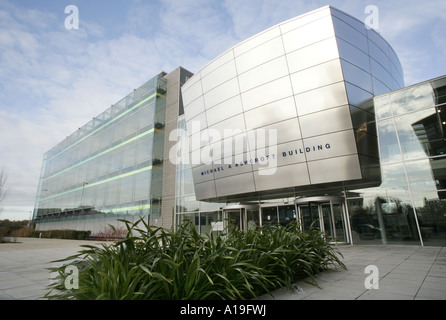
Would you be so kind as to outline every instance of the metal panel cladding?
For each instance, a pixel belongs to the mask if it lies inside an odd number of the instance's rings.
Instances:
[[[367,119],[374,119],[373,104],[364,103],[371,97],[403,86],[401,66],[395,54],[385,40],[373,30],[367,30],[363,23],[348,15],[331,7],[327,6],[281,23],[256,35],[228,50],[199,71],[183,86],[182,91],[188,136],[188,148],[193,174],[196,196],[198,200],[230,200],[233,196],[244,194],[249,198],[255,199],[259,193],[331,183],[367,182],[369,173],[377,182],[381,178],[366,167],[379,165],[376,143],[376,130]]]

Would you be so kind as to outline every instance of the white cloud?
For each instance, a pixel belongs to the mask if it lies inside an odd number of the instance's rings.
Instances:
[[[50,148],[127,94],[133,89],[159,72],[162,56],[150,40],[129,34],[124,34],[111,39],[102,38],[93,43],[89,41],[90,36],[99,37],[103,31],[101,27],[85,21],[79,30],[65,30],[53,15],[35,10],[21,10],[6,2],[7,9],[0,12],[3,21],[0,25],[0,41],[2,48],[0,55],[0,133],[0,148],[2,155],[0,159],[0,168],[4,167],[9,177],[8,182],[9,196],[5,202],[5,208],[3,215],[14,212],[11,208],[33,206],[44,152]]]
[[[379,1],[378,5],[380,17],[380,30],[381,34],[390,44],[395,50],[401,61],[405,75],[405,79],[406,85],[417,83],[440,75],[445,73],[444,66],[444,52],[433,50],[435,46],[441,45],[442,40],[446,38],[442,32],[436,32],[444,20],[444,13],[446,10],[446,2],[438,0],[431,0],[422,2],[416,1],[408,1],[396,0],[394,1]]]
[[[163,70],[168,72],[180,65],[197,69],[207,63],[209,58],[201,54],[200,42],[212,41],[212,46],[206,49],[212,56],[222,49],[215,32],[219,32],[222,23],[209,31],[212,19],[201,22],[200,26],[193,20],[187,20],[190,10],[195,12],[197,19],[203,18],[213,10],[198,11],[202,7],[198,4],[177,10],[174,2],[166,2],[169,15],[161,17],[158,24],[147,24],[145,15],[154,7],[142,8],[142,3],[137,3],[138,8],[129,9],[130,25],[111,37],[105,37],[105,28],[90,21],[81,20],[79,30],[66,30],[60,20],[50,13],[33,9],[24,10],[4,1],[0,5],[0,43],[2,47],[0,54],[0,149],[3,155],[0,160],[0,168],[4,167],[8,175],[9,196],[5,204],[3,215],[13,212],[12,208],[33,206],[35,199],[43,154],[52,147],[140,85]],[[188,31],[185,26],[195,25],[194,31]],[[199,30],[203,30],[200,37],[194,37]]]
[[[243,40],[256,34],[266,28],[271,27],[283,21],[308,11],[324,5],[324,4],[315,6],[311,1],[282,1],[264,0],[260,1],[256,0],[241,1],[235,0],[225,0],[225,6],[232,18],[234,31],[239,40]]]

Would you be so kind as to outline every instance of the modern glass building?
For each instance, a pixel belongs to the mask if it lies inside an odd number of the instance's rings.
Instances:
[[[362,135],[358,140],[356,118],[367,117],[368,107],[362,105],[365,100],[382,93],[403,87],[403,76],[398,58],[387,42],[373,30],[367,30],[364,24],[329,6],[279,24],[243,42],[224,53],[195,74],[182,88],[187,129],[191,143],[190,151],[197,199],[211,201],[231,201],[235,199],[257,197],[270,197],[275,193],[282,196],[286,187],[291,194],[301,188],[331,183],[342,185],[369,185],[380,181],[372,168],[377,166],[378,156],[369,146],[377,145],[375,132],[366,128],[361,129]],[[220,164],[233,164],[235,156],[250,163],[244,166],[224,166],[218,171]],[[262,133],[265,141],[258,141]],[[235,143],[242,145],[236,150]]]
[[[444,207],[446,166],[444,159],[446,88],[446,76],[404,88],[402,65],[393,49],[379,34],[366,28],[362,22],[334,8],[327,6],[284,22],[254,36],[228,50],[193,75],[181,67],[168,74],[162,72],[45,154],[34,216],[38,229],[79,229],[97,231],[121,218],[133,220],[143,216],[152,224],[168,227],[190,219],[202,234],[221,231],[227,227],[244,229],[269,224],[286,224],[297,219],[304,230],[314,226],[325,232],[330,240],[336,243],[446,245],[446,211]]]
[[[304,229],[315,226],[323,230],[333,241],[348,243],[389,243],[434,244],[445,236],[444,211],[429,212],[427,203],[441,205],[427,158],[433,156],[418,145],[427,143],[429,129],[425,114],[436,114],[438,84],[427,83],[404,89],[403,74],[399,59],[388,43],[376,31],[367,29],[362,22],[334,8],[327,6],[282,23],[248,39],[225,52],[195,74],[182,88],[184,102],[186,134],[189,140],[190,168],[187,174],[180,170],[181,177],[189,175],[189,181],[193,181],[196,201],[189,186],[187,196],[179,195],[179,211],[187,211],[183,217],[192,218],[200,229],[218,231],[233,224],[242,229],[269,223],[286,224],[298,218]],[[436,175],[441,177],[441,161],[434,162]],[[424,109],[418,120],[412,111]],[[211,208],[204,202],[221,204]],[[409,147],[421,151],[415,154]]]
[[[177,195],[177,214],[178,223],[185,219],[191,220],[202,233],[219,232],[224,226],[224,220],[229,219],[237,223],[239,228],[249,228],[250,224],[276,223],[284,225],[298,218],[305,229],[313,223],[324,231],[336,241],[354,244],[397,244],[446,246],[446,138],[444,129],[446,125],[446,76],[438,78],[394,91],[367,100],[361,105],[369,111],[351,115],[356,128],[356,138],[360,140],[366,131],[375,131],[378,143],[369,149],[379,158],[378,167],[370,167],[379,177],[380,181],[376,186],[359,188],[329,184],[299,188],[291,193],[285,189],[283,197],[271,199],[267,193],[256,197],[218,203],[197,201],[194,195],[193,173],[190,165],[178,166],[178,185],[182,186]],[[180,117],[180,126],[185,126],[184,117]]]
[[[45,154],[42,169],[34,215],[38,230],[67,229],[90,230],[94,233],[103,231],[109,224],[113,224],[119,219],[135,220],[141,216],[150,219],[150,223],[170,227],[172,223],[172,211],[163,208],[163,198],[167,199],[166,205],[175,198],[174,189],[168,189],[172,179],[169,174],[169,161],[164,162],[168,138],[165,134],[167,128],[172,129],[172,120],[176,128],[180,99],[180,87],[191,74],[182,67],[169,74],[161,73],[148,81],[75,132]]]

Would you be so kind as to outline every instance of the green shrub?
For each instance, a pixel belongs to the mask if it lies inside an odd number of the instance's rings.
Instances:
[[[45,297],[52,299],[139,299],[168,299],[172,300],[187,299],[193,300],[212,299],[250,299],[284,286],[290,286],[297,281],[307,278],[313,279],[314,275],[324,270],[331,265],[345,267],[336,255],[340,253],[326,242],[319,231],[302,232],[297,224],[275,228],[258,228],[244,232],[234,231],[216,236],[200,236],[191,223],[185,223],[176,232],[154,227],[142,220],[132,225],[126,221],[128,233],[126,238],[112,244],[97,246],[85,246],[78,254],[59,261],[66,262],[65,266],[50,269],[58,274],[54,282],[48,287],[49,291]],[[66,275],[64,270],[67,264],[78,266],[79,272],[79,289],[67,289],[64,285]],[[140,222],[144,223],[142,229],[137,226]]]
[[[49,230],[45,231],[33,231],[32,234],[33,237],[50,238],[63,239],[82,240],[86,240],[90,238],[91,232],[91,231],[66,230],[65,230]]]

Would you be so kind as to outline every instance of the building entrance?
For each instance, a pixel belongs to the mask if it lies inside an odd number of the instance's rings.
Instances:
[[[293,204],[288,204],[264,205],[260,206],[254,205],[235,205],[227,206],[222,208],[223,216],[223,228],[234,229],[245,231],[258,226],[273,224],[278,224],[285,225],[297,219],[300,221],[302,230],[316,229],[325,233],[329,241],[335,243],[351,243],[352,239],[350,225],[345,206],[345,199],[342,197],[330,196],[323,196],[319,197],[298,198]]]
[[[259,212],[258,206],[252,205],[235,205],[223,207],[223,217],[224,227],[230,230],[238,229],[239,230],[245,231],[260,225]]]
[[[302,198],[295,200],[298,216],[304,230],[309,230],[310,228],[314,228],[320,230],[325,233],[329,241],[337,243],[351,243],[351,235],[348,217],[345,208],[345,200],[343,197],[325,196],[320,197],[314,197]]]

